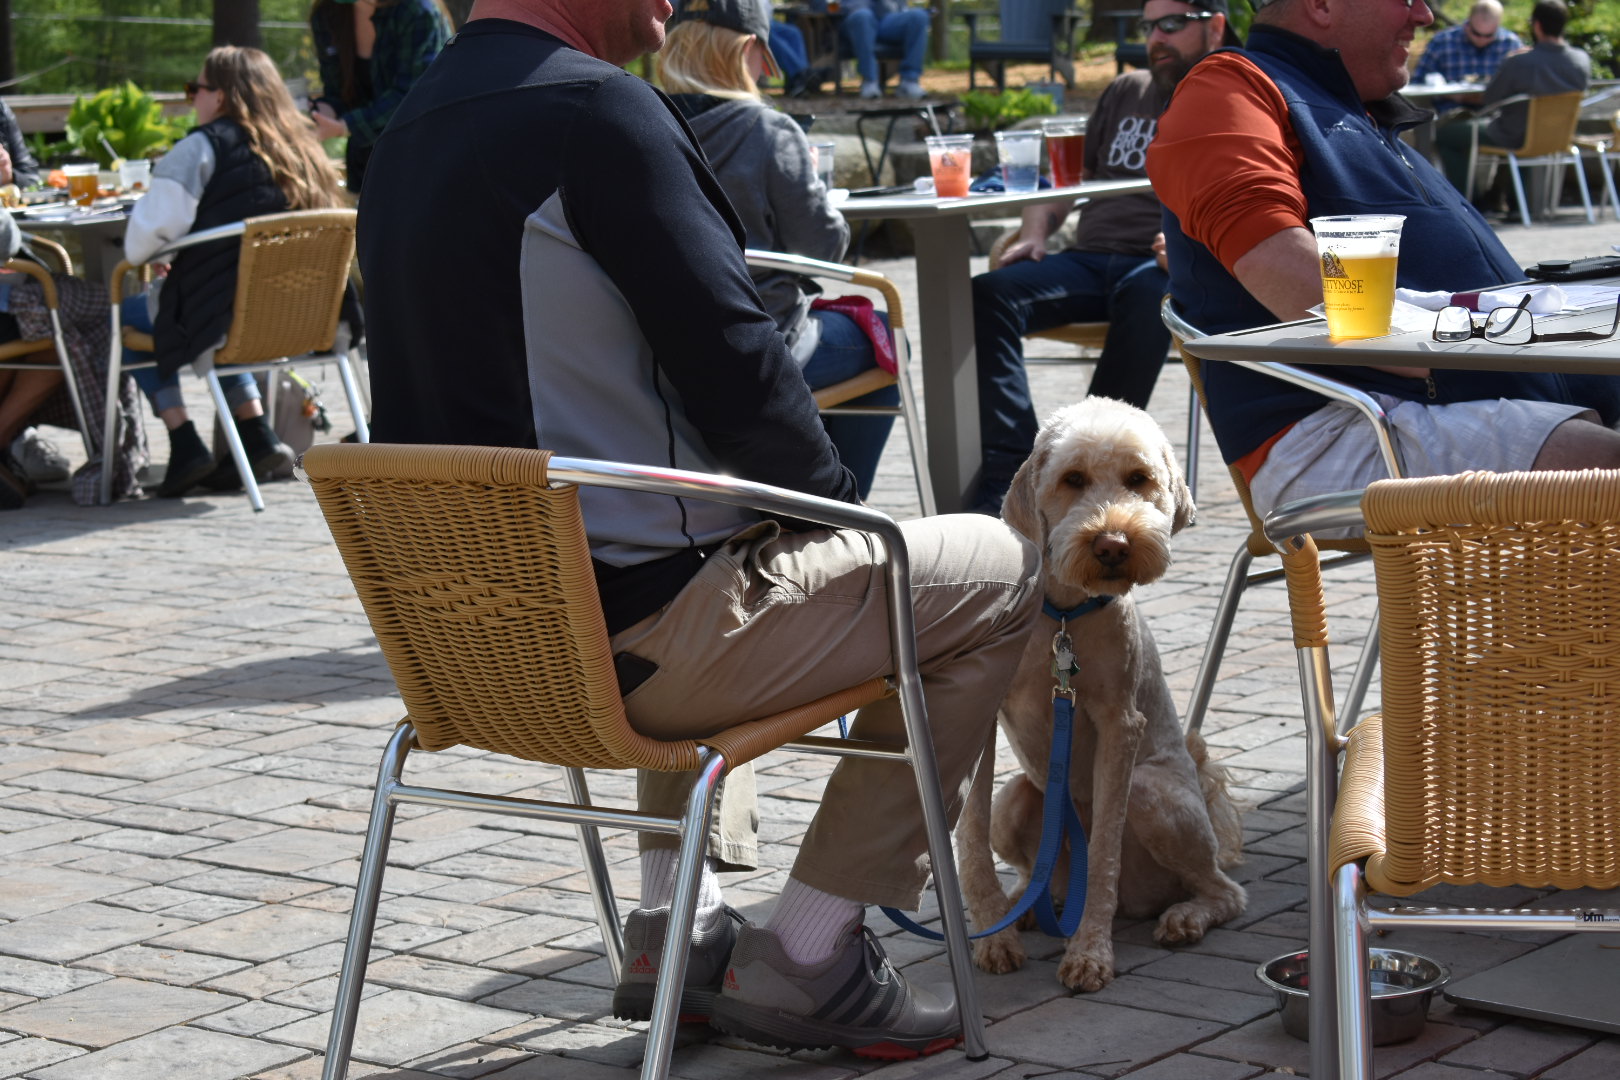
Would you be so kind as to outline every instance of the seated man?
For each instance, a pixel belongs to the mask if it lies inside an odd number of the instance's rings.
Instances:
[[[1434,76],[1447,83],[1470,82],[1487,83],[1507,56],[1524,47],[1517,33],[1501,28],[1503,10],[1498,0],[1476,0],[1464,22],[1435,34],[1424,50],[1413,72],[1413,83],[1422,83]],[[1464,103],[1452,98],[1437,98],[1431,103],[1442,114],[1458,109]]]
[[[1530,16],[1534,47],[1505,58],[1483,93],[1483,103],[1487,106],[1517,95],[1540,96],[1584,90],[1591,80],[1591,62],[1587,52],[1564,43],[1563,34],[1569,13],[1562,0],[1538,0]],[[1461,191],[1465,187],[1474,128],[1478,128],[1480,144],[1515,149],[1524,144],[1529,104],[1524,101],[1507,106],[1490,121],[1467,117],[1442,125],[1435,137],[1448,180]]]
[[[861,80],[860,97],[869,99],[881,97],[880,69],[875,53],[876,42],[898,46],[901,50],[899,96],[918,100],[925,95],[919,81],[924,64],[928,39],[929,15],[925,9],[908,7],[906,0],[843,0],[840,33],[854,55]],[[826,0],[813,0],[813,7],[826,11]]]
[[[1244,52],[1216,53],[1202,61],[1180,84],[1148,154],[1148,172],[1164,204],[1171,293],[1184,317],[1205,332],[1224,332],[1302,317],[1323,299],[1317,250],[1308,222],[1310,217],[1371,211],[1405,215],[1397,284],[1422,291],[1460,291],[1522,279],[1520,268],[1478,213],[1395,133],[1425,115],[1395,93],[1407,82],[1406,53],[1415,30],[1433,18],[1423,4],[1322,5],[1314,0],[1261,0]],[[1390,416],[1409,475],[1440,475],[1461,471],[1620,467],[1620,434],[1603,425],[1620,418],[1620,379],[1539,374],[1334,366],[1320,371],[1378,397]],[[1296,498],[1361,487],[1385,474],[1369,425],[1351,408],[1233,364],[1203,364],[1211,424],[1225,460],[1248,478],[1259,512]]]
[[[1073,247],[1048,257],[1045,244],[1067,214],[1066,203],[1046,203],[1025,209],[1020,236],[1004,251],[1000,267],[973,280],[975,330],[983,472],[972,510],[996,515],[1018,467],[1031,452],[1038,426],[1024,366],[1023,335],[1075,322],[1110,322],[1109,332],[1088,391],[1146,408],[1168,350],[1169,335],[1157,313],[1168,280],[1155,250],[1160,239],[1160,202],[1152,192],[1107,199],[1081,215]],[[1146,0],[1142,22],[1151,69],[1123,73],[1106,88],[1091,115],[1082,174],[1087,179],[1144,178],[1146,150],[1175,85],[1199,59],[1221,44],[1239,44],[1227,23],[1227,0]]]

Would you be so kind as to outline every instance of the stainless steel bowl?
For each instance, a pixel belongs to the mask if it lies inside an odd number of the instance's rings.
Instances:
[[[1449,970],[1439,962],[1418,954],[1374,947],[1368,951],[1372,993],[1372,1044],[1383,1045],[1412,1039],[1422,1032],[1432,996],[1449,978]],[[1302,951],[1277,957],[1256,968],[1257,978],[1271,989],[1277,1001],[1285,1031],[1299,1039],[1309,1039],[1309,953]]]

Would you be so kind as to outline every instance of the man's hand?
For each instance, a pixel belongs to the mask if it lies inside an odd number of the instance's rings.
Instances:
[[[1164,234],[1161,232],[1156,234],[1151,246],[1151,250],[1160,269],[1168,271],[1167,248]]]
[[[1045,239],[1028,239],[1021,235],[1004,249],[998,265],[1004,267],[1020,261],[1041,261],[1046,255]]]
[[[345,136],[350,133],[345,122],[336,116],[335,111],[325,102],[315,105],[310,114],[315,124],[317,137],[322,140]]]
[[[14,176],[12,162],[9,153],[4,147],[0,145],[0,184],[9,184],[13,182]]]

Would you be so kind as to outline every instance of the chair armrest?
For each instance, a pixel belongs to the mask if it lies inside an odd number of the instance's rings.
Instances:
[[[42,289],[46,306],[50,309],[57,309],[59,302],[55,283],[49,270],[34,261],[26,259],[13,258],[4,265],[7,270],[25,274],[38,282]]]
[[[1492,103],[1475,111],[1475,117],[1479,119],[1492,118],[1511,105],[1528,102],[1532,99],[1532,95],[1524,94],[1517,94]]]
[[[1276,508],[1265,517],[1264,528],[1267,537],[1272,543],[1280,546],[1286,544],[1292,537],[1332,529],[1358,528],[1365,524],[1361,508],[1362,488],[1291,501]]]
[[[147,262],[164,262],[169,256],[186,248],[223,239],[242,236],[245,231],[245,222],[240,221],[188,234],[172,242],[153,254]]]
[[[1369,885],[1378,891],[1379,865],[1387,848],[1387,832],[1384,793],[1384,752],[1381,716],[1375,714],[1363,719],[1348,734],[1338,796],[1331,823],[1328,873],[1350,863],[1368,860]]]
[[[884,297],[891,330],[900,331],[905,325],[902,300],[897,287],[883,274],[858,267],[834,263],[791,254],[747,249],[744,257],[750,267],[795,273],[808,277],[815,277],[840,281],[880,292]]]
[[[33,251],[37,254],[42,251],[49,252],[56,263],[56,271],[70,276],[73,272],[72,260],[64,246],[56,242],[23,230],[21,235]]]

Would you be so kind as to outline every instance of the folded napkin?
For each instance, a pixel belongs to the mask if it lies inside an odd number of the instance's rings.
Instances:
[[[1425,292],[1401,288],[1396,288],[1396,296],[1399,301],[1432,311],[1437,311],[1448,306],[1462,306],[1474,311],[1488,311],[1501,307],[1516,308],[1527,293],[1532,297],[1527,309],[1533,314],[1551,314],[1564,310],[1568,299],[1564,290],[1556,285],[1526,285],[1516,287],[1467,293]]]

